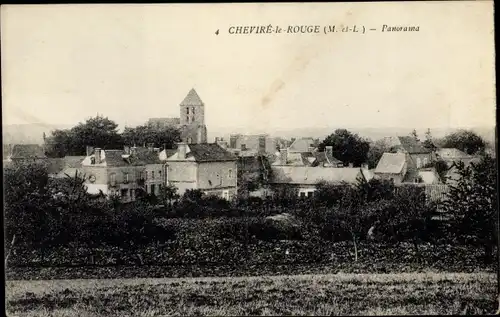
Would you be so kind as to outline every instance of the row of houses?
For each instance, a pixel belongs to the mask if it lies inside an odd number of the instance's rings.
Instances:
[[[4,165],[25,160],[44,160],[48,162],[50,177],[58,177],[79,174],[85,177],[85,184],[89,193],[121,196],[124,201],[133,201],[140,192],[159,195],[162,187],[169,185],[175,186],[181,196],[187,189],[198,189],[207,194],[230,199],[236,195],[238,190],[238,178],[249,173],[260,173],[264,181],[257,191],[260,196],[271,195],[273,187],[286,184],[297,188],[299,197],[309,197],[313,195],[319,181],[354,184],[374,178],[390,180],[397,184],[443,185],[432,163],[439,159],[446,161],[450,167],[449,174],[453,176],[452,161],[461,160],[469,164],[478,159],[455,149],[429,150],[412,137],[387,138],[388,152],[383,154],[375,169],[369,169],[367,165],[355,167],[334,157],[332,146],[326,146],[323,152],[318,151],[319,140],[309,137],[293,139],[289,142],[278,138],[272,138],[267,135],[231,135],[229,143],[222,138],[216,138],[214,143],[206,143],[205,106],[193,88],[179,105],[180,118],[151,118],[147,124],[155,128],[175,127],[181,129],[181,141],[175,149],[127,146],[122,149],[106,149],[88,146],[85,156],[71,156],[55,159],[45,157],[43,147],[36,145],[18,145],[4,149]]]

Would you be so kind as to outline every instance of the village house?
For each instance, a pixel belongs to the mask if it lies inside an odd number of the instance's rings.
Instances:
[[[131,201],[135,200],[140,191],[145,193],[158,195],[161,188],[165,182],[164,167],[162,162],[159,157],[159,149],[147,148],[127,147],[124,149],[115,149],[111,150],[98,148],[92,149],[88,149],[88,154],[82,162],[82,172],[85,177],[85,184],[89,193],[96,194],[102,193],[109,196],[114,195],[120,196],[123,201]]]
[[[317,184],[322,181],[333,184],[349,184],[354,185],[360,182],[367,181],[361,168],[352,168],[348,167],[344,168],[321,168],[306,166],[272,166],[272,176],[270,182],[272,186],[290,185],[298,190],[299,197],[312,197],[317,188]]]
[[[73,177],[76,175],[82,176],[82,163],[86,156],[67,156],[60,158],[48,158],[48,169],[49,177],[58,178],[63,178],[68,176]]]
[[[277,158],[272,164],[274,166],[299,166],[322,167],[344,167],[344,164],[339,160],[333,157],[332,150],[332,146],[327,146],[323,152],[319,152],[314,149],[309,148],[309,151],[301,152],[291,151],[286,148],[280,149],[280,151],[276,154]]]
[[[441,180],[434,167],[423,167],[417,168],[410,154],[399,152],[397,153],[384,153],[378,163],[374,171],[374,177],[378,179],[389,180],[395,184],[412,183],[435,184],[442,184]]]
[[[237,157],[224,149],[216,143],[207,143],[193,144],[179,143],[177,149],[176,153],[166,159],[166,184],[174,186],[178,188],[178,192],[181,196],[187,189],[198,189],[209,195],[214,195],[219,196],[225,199],[230,199],[237,194]]]
[[[40,145],[36,144],[14,144],[4,148],[4,155],[7,154],[6,158],[4,158],[5,163],[22,163],[35,162],[46,161],[47,159],[44,148]]]
[[[232,150],[236,153],[241,152],[251,151],[258,154],[262,154],[266,153],[273,154],[276,150],[276,143],[275,139],[270,137],[267,134],[253,135],[231,134],[230,139],[228,150]]]
[[[459,162],[463,162],[466,167],[470,166],[472,163],[476,163],[480,161],[480,157],[466,154],[466,153],[455,148],[441,148],[436,150],[436,157],[446,163],[448,167],[445,177],[446,177],[446,183],[451,185],[456,184],[460,177],[457,170],[456,166]]]
[[[384,180],[390,180],[397,184],[402,183],[406,174],[407,170],[407,165],[406,154],[402,153],[383,153],[383,154],[376,167],[374,173],[376,178]]]
[[[312,152],[316,149],[319,144],[319,140],[308,137],[304,137],[306,138],[302,138],[292,139],[292,142],[288,148],[288,152],[291,153],[297,153]]]

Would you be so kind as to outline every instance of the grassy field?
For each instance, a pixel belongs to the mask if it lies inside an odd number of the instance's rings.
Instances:
[[[496,311],[495,289],[496,275],[488,273],[426,273],[374,274],[339,274],[325,275],[294,275],[290,276],[156,279],[119,279],[12,281],[6,281],[6,303],[9,316],[153,316],[189,315],[357,315],[430,314],[490,314]]]

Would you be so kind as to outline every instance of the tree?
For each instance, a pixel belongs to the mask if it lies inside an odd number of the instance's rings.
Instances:
[[[51,132],[51,135],[46,142],[49,147],[49,156],[61,157],[67,155],[82,155],[86,154],[86,146],[92,146],[111,149],[117,149],[123,146],[121,135],[117,132],[118,124],[104,116],[97,115],[96,117],[92,117],[74,127],[69,130],[55,130]]]
[[[318,147],[320,151],[324,150],[326,146],[332,146],[333,156],[340,160],[345,164],[351,163],[355,166],[359,166],[367,161],[367,156],[370,146],[368,141],[363,139],[356,134],[354,134],[345,129],[337,129],[334,133],[328,136],[320,143]]]
[[[432,131],[428,128],[425,134],[425,141],[423,142],[423,146],[428,149],[433,150],[437,149],[436,148],[436,145],[434,144],[433,139],[431,132]]]
[[[172,206],[172,202],[180,198],[180,197],[177,192],[178,191],[177,187],[176,187],[172,185],[167,185],[161,187],[159,195],[159,199],[165,207],[169,208]]]
[[[456,228],[456,239],[464,243],[470,243],[484,247],[486,264],[491,262],[493,249],[495,243],[496,227],[496,212],[498,211],[496,167],[496,162],[491,156],[486,155],[481,158],[479,163],[467,166],[462,162],[455,163],[459,178],[456,184],[450,185],[450,189],[443,204],[444,209],[450,213],[453,217],[454,228]]]
[[[425,192],[423,188],[409,185],[397,188],[396,193],[391,205],[386,211],[390,214],[385,218],[386,225],[391,226],[390,230],[395,233],[398,242],[404,239],[408,239],[413,243],[417,256],[420,257],[418,245],[426,238],[428,224],[435,213],[435,208],[434,204],[426,200]]]
[[[445,136],[442,142],[442,146],[446,148],[456,148],[468,154],[475,154],[485,149],[486,144],[484,140],[474,132],[469,130],[464,130],[462,129],[450,134]]]
[[[154,128],[146,125],[142,125],[134,128],[126,127],[122,134],[123,142],[127,145],[131,145],[144,146],[148,144],[153,144],[153,146],[160,147],[173,148],[176,142],[180,142],[180,131],[177,129],[172,127],[168,127],[160,129]]]

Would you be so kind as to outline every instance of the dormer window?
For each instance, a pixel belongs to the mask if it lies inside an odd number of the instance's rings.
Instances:
[[[96,160],[95,161],[95,157],[91,157],[90,160],[92,165],[94,165]]]

